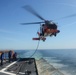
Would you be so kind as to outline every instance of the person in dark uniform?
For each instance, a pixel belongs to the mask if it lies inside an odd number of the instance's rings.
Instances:
[[[12,55],[12,51],[11,50],[8,52],[8,56],[9,62],[10,63]]]
[[[3,66],[3,65],[4,53],[2,51],[1,56],[1,66]]]
[[[40,32],[43,37],[45,33],[45,31],[47,27],[45,24],[43,24],[40,29]]]

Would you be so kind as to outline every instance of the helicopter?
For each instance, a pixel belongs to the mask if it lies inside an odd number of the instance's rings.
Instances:
[[[58,30],[58,27],[56,23],[50,20],[47,20],[45,19],[41,16],[30,6],[26,5],[27,6],[23,6],[23,8],[37,17],[42,20],[44,20],[42,22],[38,22],[24,23],[20,23],[23,25],[37,24],[40,24],[40,32],[37,32],[38,36],[38,38],[33,38],[33,40],[40,40],[45,41],[46,39],[46,37],[51,36],[49,37],[54,36],[56,37],[59,32],[60,34],[60,30]],[[74,15],[65,16],[67,17],[62,17],[62,19],[74,16],[76,16],[76,14],[72,14]],[[61,18],[60,17],[60,19],[61,19]]]

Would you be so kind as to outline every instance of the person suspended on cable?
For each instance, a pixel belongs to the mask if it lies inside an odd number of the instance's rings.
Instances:
[[[46,28],[46,25],[44,23],[40,28],[40,35],[44,36]]]

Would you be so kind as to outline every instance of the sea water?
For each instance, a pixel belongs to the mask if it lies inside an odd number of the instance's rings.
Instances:
[[[36,50],[38,51],[32,50],[15,50],[17,51],[20,58],[24,58],[27,57],[25,58],[29,57],[32,58],[30,57],[35,57],[35,59],[39,60],[40,58],[44,58],[47,62],[54,66],[55,68],[59,70],[65,75],[76,75],[76,49],[50,49],[48,50]]]

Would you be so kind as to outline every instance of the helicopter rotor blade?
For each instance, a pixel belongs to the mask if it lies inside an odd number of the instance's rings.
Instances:
[[[21,25],[25,25],[36,24],[45,23],[43,22],[32,22],[30,23],[21,23]]]
[[[27,5],[28,6],[23,6],[23,8],[31,13],[42,20],[46,20],[38,14],[32,7]]]
[[[52,20],[54,21],[55,20],[59,20],[67,18],[74,17],[76,16],[76,12],[75,14],[70,15],[60,18]]]

